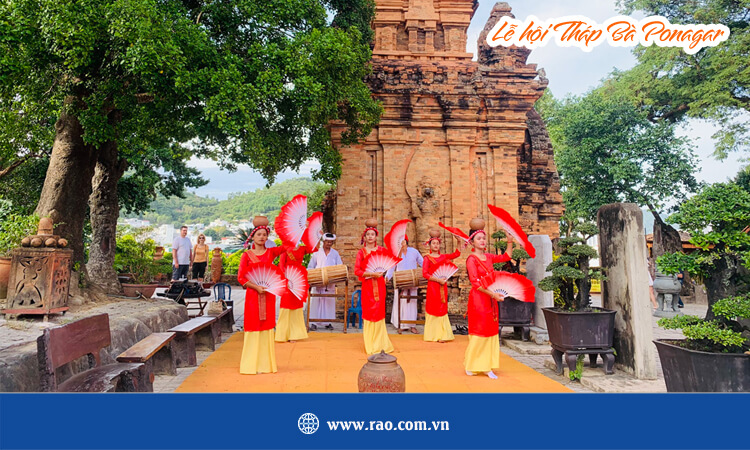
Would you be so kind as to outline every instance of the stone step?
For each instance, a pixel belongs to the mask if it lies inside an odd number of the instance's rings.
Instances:
[[[666,387],[663,379],[649,380],[641,380],[616,369],[614,375],[605,375],[601,359],[599,360],[596,368],[589,368],[588,356],[586,358],[583,371],[580,382],[582,386],[594,392],[609,393],[655,393],[666,392]],[[555,364],[551,357],[544,362],[544,366],[553,371],[555,370]],[[563,366],[563,374],[558,377],[569,380],[569,369],[565,363]]]

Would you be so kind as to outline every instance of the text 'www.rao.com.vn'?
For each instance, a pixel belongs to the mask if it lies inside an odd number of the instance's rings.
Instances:
[[[396,422],[388,421],[327,421],[326,423],[330,431],[449,431],[449,421],[400,421]]]

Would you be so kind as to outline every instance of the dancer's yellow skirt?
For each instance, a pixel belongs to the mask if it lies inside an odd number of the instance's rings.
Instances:
[[[276,342],[286,342],[291,340],[294,341],[308,338],[308,335],[304,319],[303,308],[294,309],[280,308],[279,318],[276,326],[275,339]]]
[[[388,336],[385,321],[385,319],[375,322],[364,320],[363,334],[366,353],[371,354],[379,353],[383,351],[390,353],[394,351],[394,348]]]
[[[433,316],[427,313],[425,313],[426,317],[424,331],[424,341],[434,342],[439,341],[447,341],[454,340],[454,336],[449,318],[447,314],[442,316]]]
[[[275,373],[277,370],[274,345],[274,330],[269,330],[244,332],[244,342],[240,364],[240,374],[246,374]]]
[[[498,336],[485,337],[469,335],[469,344],[466,350],[464,363],[466,371],[475,372],[488,372],[495,368],[499,368],[500,354],[500,346]]]

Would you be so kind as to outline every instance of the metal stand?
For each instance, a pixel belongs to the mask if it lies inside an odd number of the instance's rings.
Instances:
[[[589,355],[591,369],[597,367],[597,355],[601,355],[604,362],[604,371],[606,375],[610,375],[615,374],[613,370],[615,359],[613,348],[599,348],[581,349],[575,350],[567,349],[551,344],[553,348],[551,354],[556,366],[556,371],[558,375],[563,374],[563,354],[565,354],[565,360],[570,371],[576,371],[577,355]]]
[[[332,298],[337,299],[343,297],[344,301],[343,315],[343,319],[336,318],[332,319],[310,318],[310,312],[311,298],[313,295],[308,291],[307,310],[306,314],[308,330],[311,322],[334,322],[336,323],[343,322],[343,333],[347,333],[348,323],[346,319],[348,308],[349,310],[349,284],[347,279],[344,283],[344,295],[338,293],[338,283],[333,283],[337,293],[331,294],[321,294],[317,293],[314,295],[317,298]]]

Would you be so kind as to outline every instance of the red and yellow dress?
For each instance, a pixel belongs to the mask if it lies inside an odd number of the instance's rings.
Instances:
[[[355,264],[355,274],[362,283],[361,294],[362,317],[364,321],[363,335],[366,353],[371,354],[378,353],[382,350],[388,353],[393,352],[394,348],[388,336],[385,322],[386,304],[386,286],[384,277],[364,279],[363,275],[365,271],[364,261],[370,252],[364,247],[357,253]],[[384,247],[378,246],[374,251],[380,250],[387,251]]]
[[[244,323],[244,343],[241,357],[240,368],[240,374],[277,373],[274,346],[274,328],[276,324],[276,297],[272,294],[267,292],[263,294],[265,298],[265,317],[261,320],[259,295],[253,288],[247,288],[245,292]],[[254,264],[265,263],[272,263],[276,257],[285,251],[286,247],[275,247],[266,250],[262,255],[256,255],[249,250],[242,254],[238,271],[238,282],[242,285],[248,282],[247,273]]]
[[[428,281],[425,308],[426,315],[425,319],[424,340],[430,342],[454,340],[454,336],[448,315],[448,293],[447,286],[434,281]],[[430,252],[424,257],[423,266],[423,276],[429,280],[432,268],[446,261],[452,260],[460,256],[460,250],[456,250],[453,254],[440,254],[434,255]]]
[[[275,342],[283,342],[294,341],[308,338],[304,317],[303,308],[306,297],[301,300],[296,297],[290,292],[287,291],[281,298],[280,305],[280,311],[275,334]],[[302,263],[305,255],[309,247],[303,246],[293,250],[286,250],[280,257],[278,266],[284,271],[287,265],[292,264],[297,265],[307,272]]]
[[[468,257],[466,262],[469,279],[472,286],[468,301],[468,320],[469,344],[466,350],[464,363],[466,372],[489,372],[494,368],[499,368],[500,348],[498,336],[498,302],[477,289],[487,287],[482,285],[481,278],[494,271],[493,264],[506,262],[510,260],[510,256],[506,254],[498,255],[484,253],[485,260],[481,261],[477,255],[473,254]]]

